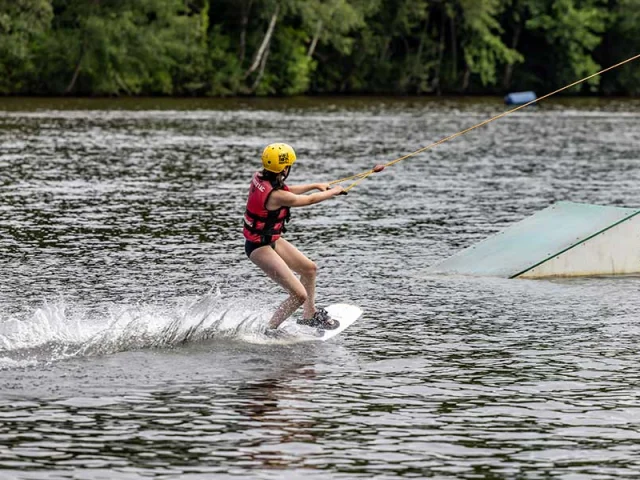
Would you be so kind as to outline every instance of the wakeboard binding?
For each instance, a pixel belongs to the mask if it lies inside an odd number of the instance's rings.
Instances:
[[[323,308],[317,310],[311,318],[307,319],[298,319],[297,324],[319,329],[324,330],[332,330],[336,329],[340,326],[340,322],[338,320],[331,318],[327,311]]]

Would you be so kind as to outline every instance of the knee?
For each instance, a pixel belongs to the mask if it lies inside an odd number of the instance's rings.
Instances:
[[[317,273],[317,266],[315,262],[309,261],[309,262],[305,264],[304,268],[301,274],[308,277],[315,277]]]

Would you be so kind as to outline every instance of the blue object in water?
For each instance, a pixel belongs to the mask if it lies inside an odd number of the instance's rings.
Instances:
[[[504,100],[507,105],[520,105],[525,104],[534,100],[537,98],[535,92],[531,91],[526,91],[522,92],[516,92],[510,93],[505,96]]]

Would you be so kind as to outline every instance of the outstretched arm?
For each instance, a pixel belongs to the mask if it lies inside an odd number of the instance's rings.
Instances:
[[[294,194],[300,195],[308,192],[312,190],[318,190],[322,192],[331,189],[331,184],[327,183],[314,183],[312,184],[308,184],[289,186],[289,191]],[[386,165],[382,164],[377,164],[372,168],[372,172],[378,173],[385,169]]]
[[[318,183],[314,183],[312,184],[308,184],[289,186],[289,191],[295,194],[303,194],[313,190],[317,190],[324,191],[330,188],[330,184]]]
[[[330,189],[308,195],[300,195],[293,192],[289,186],[290,191],[280,190],[276,190],[270,195],[266,205],[267,209],[274,210],[283,207],[298,207],[310,205],[324,201],[343,192],[344,190],[342,186],[337,186]]]

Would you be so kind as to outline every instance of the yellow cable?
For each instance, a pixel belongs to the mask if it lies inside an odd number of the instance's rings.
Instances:
[[[454,134],[444,138],[427,146],[389,162],[383,165],[386,167],[393,165],[405,159],[423,152],[471,131],[528,106],[581,83],[639,58],[640,54],[630,58],[568,85],[510,110],[502,113],[480,123]],[[375,173],[374,168],[360,173],[329,182],[330,185],[341,183],[348,180],[357,179],[354,183],[345,188],[346,192],[373,173]]]

